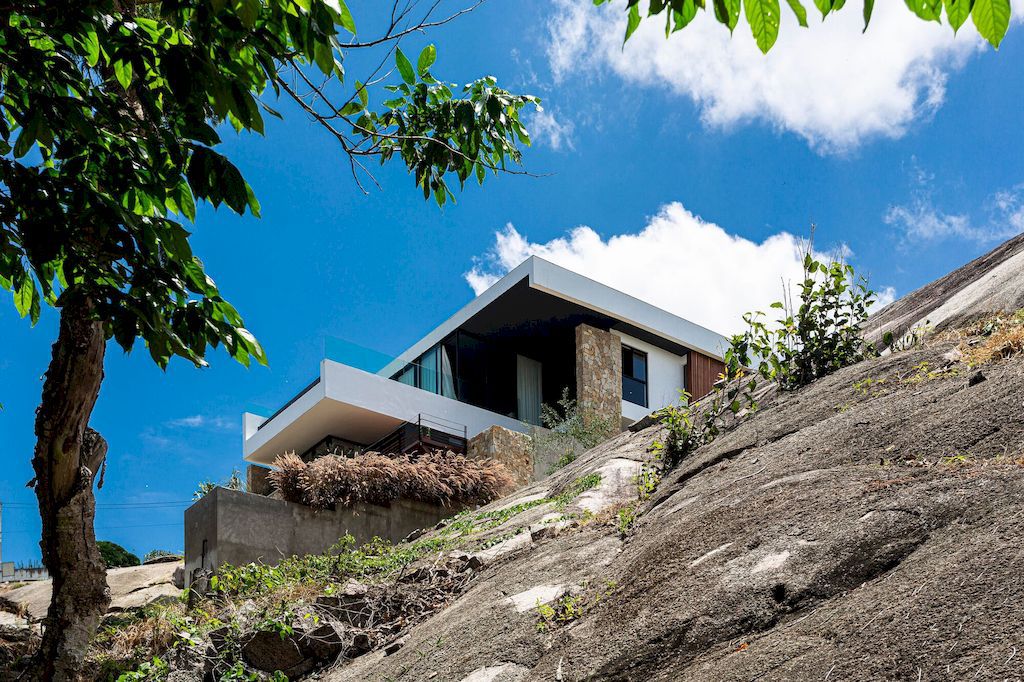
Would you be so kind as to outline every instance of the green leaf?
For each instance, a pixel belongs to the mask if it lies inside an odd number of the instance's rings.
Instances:
[[[39,130],[42,124],[41,117],[37,109],[31,116],[22,129],[15,144],[13,152],[15,157],[19,158],[25,155],[30,150],[37,139]]]
[[[774,44],[778,36],[780,21],[780,6],[778,0],[744,0],[743,4],[747,20],[759,49],[766,55]]]
[[[814,3],[821,13],[823,20],[834,8],[834,0],[814,0]]]
[[[27,275],[22,279],[20,286],[14,292],[14,301],[15,307],[20,316],[24,318],[31,311],[34,299],[36,295],[34,280],[31,276]]]
[[[418,57],[417,70],[421,77],[427,75],[429,69],[436,59],[436,45],[430,44],[423,49]]]
[[[870,23],[871,17],[873,13],[874,4],[874,0],[864,0],[863,10],[863,14],[864,26],[863,30],[865,33]]]
[[[100,55],[100,48],[97,34],[94,29],[90,28],[82,35],[82,42],[86,52],[86,58],[87,64],[91,67],[95,67],[98,63]]]
[[[400,48],[396,48],[396,56],[395,54],[396,65],[404,81],[409,85],[414,85],[416,81],[415,73],[411,63]]]
[[[804,27],[808,26],[806,9],[800,1],[801,0],[786,0],[797,19],[800,26]]]
[[[637,29],[640,23],[641,18],[638,5],[634,3],[628,10],[626,31],[623,43],[625,43]]]
[[[356,33],[356,26],[352,15],[344,0],[337,0],[338,6],[338,11],[340,18],[340,25],[347,31],[354,36]]]
[[[726,25],[731,34],[738,23],[741,8],[741,4],[740,0],[714,0],[714,6],[716,19],[722,24]]]
[[[364,108],[368,106],[369,102],[369,98],[368,93],[366,87],[362,82],[356,81],[355,86],[357,94]]]
[[[125,62],[121,60],[117,60],[113,65],[115,76],[118,81],[125,90],[126,90],[130,87],[132,79],[132,66],[130,62]]]
[[[678,31],[687,26],[695,18],[697,11],[697,5],[695,0],[684,0],[680,10],[673,10],[674,23],[673,27],[673,31]]]
[[[972,6],[971,0],[944,0],[944,3],[948,20],[955,33],[957,32],[971,14]]]
[[[994,48],[998,48],[1008,28],[1011,11],[1009,0],[975,0],[971,15],[974,24],[979,32]]]
[[[940,21],[942,5],[942,0],[905,0],[905,3],[910,10],[915,13],[918,17],[927,21]]]

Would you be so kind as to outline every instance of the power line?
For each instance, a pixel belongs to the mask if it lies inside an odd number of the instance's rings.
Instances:
[[[100,509],[117,508],[150,508],[167,507],[188,506],[194,503],[195,499],[186,501],[170,502],[151,502],[129,503],[100,503],[96,504],[96,508]],[[23,502],[0,502],[3,507],[20,508],[38,508],[37,503]]]
[[[94,530],[115,530],[122,529],[145,528],[165,527],[178,526],[184,526],[183,522],[177,522],[175,523],[153,524],[140,524],[116,526],[97,526]],[[3,533],[38,533],[38,530],[28,529],[4,529]]]

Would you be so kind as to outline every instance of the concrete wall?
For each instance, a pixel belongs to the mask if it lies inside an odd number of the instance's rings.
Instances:
[[[197,568],[214,569],[225,563],[236,565],[259,561],[273,565],[288,556],[324,553],[348,532],[361,544],[376,536],[396,543],[415,530],[433,526],[439,521],[457,513],[462,507],[444,507],[406,500],[396,502],[389,507],[361,504],[349,508],[319,511],[303,505],[219,487],[185,510],[185,580],[190,583]]]
[[[622,404],[622,416],[632,421],[637,421],[652,412],[677,401],[679,397],[679,392],[684,386],[684,376],[687,359],[683,357],[617,331],[613,331],[621,340],[622,345],[647,353],[648,363],[648,408],[623,400]]]
[[[582,323],[576,329],[576,374],[577,404],[584,417],[589,414],[595,415],[608,420],[616,425],[620,422],[622,411],[622,369],[621,346],[619,338],[610,332],[601,330]]]

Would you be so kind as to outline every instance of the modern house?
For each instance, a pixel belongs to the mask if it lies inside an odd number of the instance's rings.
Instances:
[[[496,430],[530,434],[540,422],[542,404],[556,404],[566,388],[584,411],[625,426],[678,399],[680,389],[700,397],[709,391],[723,368],[722,355],[728,342],[722,335],[537,257],[530,257],[396,358],[352,361],[328,347],[315,380],[270,417],[244,414],[244,456],[250,463],[267,465],[284,452],[293,451],[308,458],[339,447],[400,453],[429,447],[465,451]]]
[[[543,404],[555,404],[567,389],[585,415],[597,415],[606,424],[625,426],[678,399],[680,389],[699,397],[709,392],[722,369],[726,338],[642,301],[536,257],[532,256],[396,358],[334,341],[327,342],[317,378],[270,417],[244,414],[244,456],[249,463],[247,493],[218,488],[185,511],[186,572],[190,584],[225,563],[240,564],[258,560],[273,564],[288,555],[324,552],[347,532],[362,543],[375,536],[397,542],[414,529],[432,526],[459,509],[402,499],[387,507],[365,504],[320,511],[270,496],[266,466],[287,451],[310,459],[338,449],[402,453],[439,449],[463,452],[472,458],[500,460],[520,486],[541,477],[564,452],[544,452],[544,439],[536,438]]]

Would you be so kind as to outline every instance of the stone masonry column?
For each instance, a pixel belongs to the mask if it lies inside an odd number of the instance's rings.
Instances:
[[[619,337],[610,332],[601,330],[582,323],[575,328],[577,405],[585,420],[590,415],[610,421],[614,432],[620,431],[622,392],[622,370],[621,343]]]

